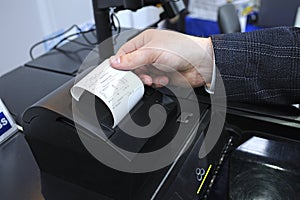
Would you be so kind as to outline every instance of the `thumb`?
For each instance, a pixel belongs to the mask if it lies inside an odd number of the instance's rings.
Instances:
[[[112,67],[117,69],[124,70],[132,70],[137,68],[143,66],[154,63],[159,54],[157,51],[149,49],[139,49],[130,53],[118,56],[119,55],[113,56],[110,59],[110,63]]]

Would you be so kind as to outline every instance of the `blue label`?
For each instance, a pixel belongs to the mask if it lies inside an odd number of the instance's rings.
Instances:
[[[0,136],[2,135],[12,127],[8,120],[2,111],[1,113],[0,111]]]

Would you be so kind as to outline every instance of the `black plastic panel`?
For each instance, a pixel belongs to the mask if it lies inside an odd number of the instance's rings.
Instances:
[[[59,87],[72,78],[71,76],[51,72],[22,66],[0,77],[0,85],[2,86],[0,90],[0,97],[4,102],[10,112],[14,117],[17,122],[21,123],[20,118],[22,113],[29,107],[54,90]]]

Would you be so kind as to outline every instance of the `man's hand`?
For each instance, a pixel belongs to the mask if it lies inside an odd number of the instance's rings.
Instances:
[[[197,87],[211,83],[213,66],[213,48],[210,38],[203,38],[186,35],[172,31],[150,29],[143,32],[122,46],[119,50],[116,55],[110,58],[111,66],[117,69],[124,70],[133,70],[141,79],[146,85],[153,85],[156,87],[160,87],[169,84],[182,86],[186,86],[186,81],[193,87]]]

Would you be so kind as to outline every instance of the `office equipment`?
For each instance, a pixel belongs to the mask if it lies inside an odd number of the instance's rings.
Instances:
[[[111,37],[112,35],[112,22],[110,14],[110,8],[113,8],[113,12],[115,12],[126,9],[129,9],[134,11],[144,6],[151,5],[158,5],[158,4],[164,8],[164,12],[160,16],[161,20],[166,18],[170,18],[174,17],[184,11],[185,7],[183,0],[175,0],[177,1],[169,0],[136,0],[132,1],[128,0],[114,0],[112,1],[108,0],[102,1],[104,0],[93,0],[93,7],[94,17],[96,29],[97,41],[99,44],[104,42],[106,43],[105,48],[99,47],[100,60],[103,61],[108,58],[114,54],[113,42]]]
[[[126,157],[128,164],[135,163],[135,155],[142,152],[151,152],[156,149],[159,149],[170,143],[176,135],[177,130],[181,123],[176,121],[180,113],[175,100],[158,92],[150,88],[147,89],[143,98],[130,113],[137,124],[146,125],[149,123],[149,118],[145,115],[151,106],[158,103],[165,108],[167,116],[166,123],[158,134],[152,137],[143,138],[135,137],[125,133],[118,127],[112,129],[106,126],[107,119],[111,118],[109,113],[103,104],[92,95],[88,93],[84,93],[76,107],[72,107],[72,98],[70,92],[73,83],[73,79],[63,86],[30,108],[24,113],[23,122],[26,138],[41,170],[52,175],[79,185],[83,187],[114,199],[138,199],[139,195],[151,197],[160,181],[164,176],[169,167],[168,165],[153,171],[137,173],[131,173],[117,170],[102,163],[94,157],[90,153],[82,140],[83,137],[97,146],[114,144],[118,147],[134,153],[132,157]],[[188,123],[183,123],[182,142],[185,143],[192,133],[195,136],[201,134],[195,128],[201,118],[205,113],[207,106],[203,105],[199,105],[201,112],[197,113],[195,109],[194,104],[191,100],[185,99],[186,103],[192,107],[185,111],[193,114]],[[98,131],[101,129],[95,128],[99,123],[107,139],[99,138],[95,137],[94,131]],[[96,109],[97,120],[93,122],[89,116],[93,111],[93,109]],[[115,156],[120,157],[119,153],[115,152],[114,156],[108,156],[109,160],[113,162]],[[75,108],[79,114],[76,121],[72,112]],[[175,156],[168,151],[168,158],[176,156],[179,150],[175,148]],[[88,106],[94,99],[96,107]],[[158,164],[152,161],[153,166]],[[79,133],[77,127],[81,127]],[[147,187],[142,186],[148,184]]]
[[[72,76],[50,72],[48,71],[32,68],[22,66],[0,77],[0,85],[5,86],[0,88],[0,97],[6,105],[9,111],[18,124],[21,124],[21,120],[23,112],[30,106],[72,78]]]
[[[258,17],[258,20],[257,25],[261,27],[266,27],[287,26],[293,26],[295,22],[296,18],[297,9],[300,5],[300,1],[298,0],[288,0],[284,1],[278,0],[261,0]]]
[[[98,43],[100,43],[112,36],[110,17],[109,12],[109,8],[114,7],[116,12],[120,10],[127,9],[134,11],[144,6],[161,4],[164,9],[164,13],[160,14],[162,19],[167,18],[172,18],[184,11],[185,7],[183,0],[170,1],[168,0],[104,0],[106,1],[100,0],[93,0],[93,6],[95,23],[96,27],[97,39]]]
[[[223,174],[222,169],[227,167],[226,161],[231,152],[239,145],[250,138],[248,134],[242,135],[240,131],[256,130],[251,136],[263,137],[255,133],[259,132],[269,136],[268,140],[273,140],[273,135],[299,141],[299,121],[292,116],[288,117],[272,116],[272,111],[268,114],[263,110],[255,111],[254,107],[247,110],[232,106],[228,109],[225,127],[218,142],[208,156],[202,159],[198,157],[199,151],[204,139],[211,115],[208,103],[199,103],[200,113],[195,112],[194,105],[186,113],[180,113],[177,100],[172,92],[167,92],[165,88],[158,90],[147,87],[143,98],[130,113],[137,124],[146,125],[150,122],[147,114],[151,106],[157,103],[164,107],[167,112],[167,120],[162,130],[155,137],[145,138],[140,138],[132,136],[124,132],[118,127],[112,128],[111,115],[103,103],[88,92],[83,93],[80,101],[73,105],[70,90],[75,80],[71,80],[34,105],[24,113],[23,122],[26,138],[43,174],[74,184],[104,198],[117,200],[122,199],[191,199],[200,198],[209,199],[210,196],[214,196],[216,190],[228,196],[228,184],[223,184],[223,189],[215,189],[217,184],[222,178],[228,181],[229,172]],[[185,127],[185,134],[189,136],[194,135],[186,152],[176,159],[175,162],[153,171],[136,173],[127,172],[111,167],[109,163],[102,162],[95,158],[89,149],[84,144],[83,137],[97,146],[109,143],[113,143],[119,148],[134,152],[125,158],[130,162],[134,162],[138,153],[150,152],[154,149],[159,149],[170,143],[180,123]],[[193,105],[193,101],[189,97],[190,93],[178,97],[187,103]],[[105,137],[95,137],[94,131],[99,132],[101,129]],[[96,109],[94,121],[88,116]],[[118,154],[107,156],[112,162]],[[204,99],[199,91],[199,100]],[[91,102],[96,102],[91,106],[87,106]],[[79,115],[74,114],[74,108]],[[200,174],[195,171],[200,168]],[[294,116],[299,116],[296,112]],[[150,163],[155,165],[154,161]]]
[[[295,199],[299,198],[300,184],[299,161],[300,142],[281,138],[276,138],[276,136],[272,139],[264,137],[258,137],[254,136],[239,146],[232,154],[230,159],[229,198],[234,200],[238,199]]]
[[[75,76],[83,62],[86,57],[92,52],[96,45],[89,44],[82,36],[75,39],[71,42],[69,42],[57,48],[52,50],[45,54],[37,58],[26,63],[25,64],[26,67],[30,67],[62,74],[70,75]],[[89,33],[84,35],[90,42],[95,43],[97,41],[93,33]]]

